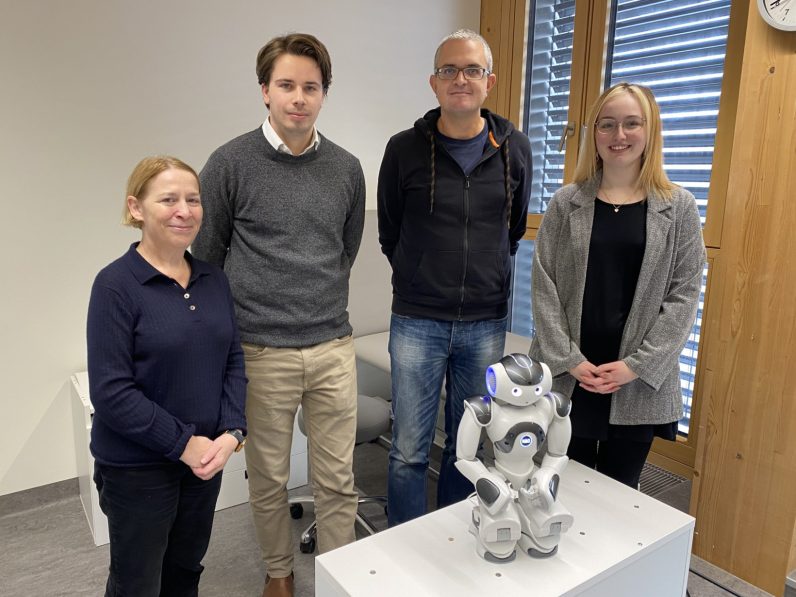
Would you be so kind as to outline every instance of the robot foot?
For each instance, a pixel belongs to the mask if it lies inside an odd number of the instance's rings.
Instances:
[[[542,559],[550,557],[556,554],[558,550],[558,544],[551,551],[547,552],[543,552],[538,550],[534,548],[528,548],[527,552],[530,557],[537,559]]]
[[[487,561],[491,563],[495,563],[499,564],[511,562],[516,558],[516,551],[514,551],[508,556],[504,558],[500,558],[493,554],[487,551],[482,554],[478,553]],[[479,548],[477,551],[481,551]]]
[[[520,548],[524,550],[529,556],[538,559],[547,558],[556,554],[558,550],[558,543],[560,539],[560,535],[544,537],[538,540],[524,532],[519,541]]]

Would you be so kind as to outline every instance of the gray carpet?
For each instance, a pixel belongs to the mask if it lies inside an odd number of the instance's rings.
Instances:
[[[102,596],[108,565],[108,546],[94,547],[79,498],[76,479],[0,497],[0,535],[3,545],[0,555],[0,597],[77,596]],[[256,543],[248,505],[240,505],[217,513],[200,588],[201,596],[258,597],[262,589],[265,572]],[[689,592],[692,597],[716,597],[734,594],[720,588],[717,583],[740,595],[751,597],[769,595],[693,556],[691,568],[709,580],[692,573],[689,578]],[[355,461],[356,482],[361,491],[370,494],[384,494],[386,489],[387,452],[381,445],[369,444],[357,447]],[[311,517],[309,510],[303,519],[294,523],[296,592],[297,597],[308,597],[314,595],[314,557],[298,551],[299,535]],[[690,482],[678,484],[655,497],[687,512],[690,490]],[[366,512],[382,529],[386,522],[382,508],[374,504]],[[433,478],[429,483],[429,496],[435,496],[436,488]],[[300,488],[290,494],[305,494],[308,488]]]

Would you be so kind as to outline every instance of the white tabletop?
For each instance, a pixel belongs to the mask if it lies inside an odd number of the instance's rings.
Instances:
[[[574,515],[574,524],[562,538],[558,552],[549,558],[535,559],[519,551],[514,562],[503,564],[490,563],[476,555],[474,538],[468,531],[472,503],[464,501],[316,558],[316,595],[345,595],[418,597],[422,595],[559,595],[579,593],[609,577],[630,566],[638,570],[612,587],[638,587],[633,583],[651,581],[656,573],[683,577],[673,579],[672,587],[685,587],[694,521],[692,517],[571,461],[562,476],[559,499]],[[673,594],[670,587],[664,592],[651,591],[644,594]],[[593,594],[606,594],[603,588]]]

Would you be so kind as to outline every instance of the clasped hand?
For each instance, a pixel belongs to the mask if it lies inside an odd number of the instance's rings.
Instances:
[[[622,386],[639,377],[621,360],[597,366],[585,360],[569,371],[576,379],[581,387],[593,393],[608,394],[615,392]]]
[[[189,466],[197,477],[203,480],[208,480],[221,471],[237,446],[237,439],[230,434],[224,433],[212,440],[204,436],[191,436],[180,460]]]

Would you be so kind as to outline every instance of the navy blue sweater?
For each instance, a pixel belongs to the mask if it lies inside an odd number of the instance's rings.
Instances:
[[[135,242],[127,253],[99,272],[92,287],[87,324],[88,365],[90,397],[95,409],[91,433],[91,450],[98,463],[119,466],[144,466],[178,460],[191,436],[198,435],[214,438],[228,428],[246,429],[244,414],[246,378],[229,285],[221,269],[185,254],[192,270],[187,290],[154,268],[137,251]]]

